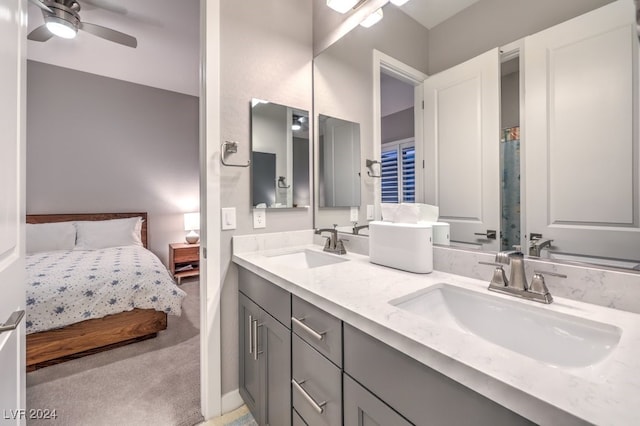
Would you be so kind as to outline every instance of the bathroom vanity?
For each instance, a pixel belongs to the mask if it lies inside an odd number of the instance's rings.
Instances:
[[[388,425],[465,424],[637,424],[640,420],[640,363],[634,353],[640,345],[640,318],[635,314],[558,297],[551,306],[488,292],[489,270],[485,281],[437,271],[427,274],[414,274],[372,264],[367,256],[350,253],[340,256],[323,253],[321,246],[313,244],[313,230],[234,238],[234,262],[239,266],[241,394],[260,424],[359,425],[365,419]],[[576,347],[571,340],[556,336],[510,334],[519,326],[491,317],[488,330],[481,330],[485,315],[478,310],[477,327],[459,327],[445,317],[430,316],[442,302],[430,297],[473,298],[477,304],[516,310],[514,316],[530,318],[548,328],[563,330],[589,345]],[[432,304],[426,313],[412,305],[423,303],[425,294]],[[476,310],[468,310],[453,315],[476,315]]]

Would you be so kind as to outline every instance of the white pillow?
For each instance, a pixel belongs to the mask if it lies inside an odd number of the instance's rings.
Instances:
[[[141,238],[142,217],[135,217],[131,218],[106,220],[102,221],[79,221],[74,223],[77,231],[76,250],[88,250],[131,245],[143,246]]]
[[[65,250],[71,250],[74,248],[76,239],[76,229],[72,222],[59,222],[55,223],[31,224],[26,224],[26,253],[34,253],[46,251]]]

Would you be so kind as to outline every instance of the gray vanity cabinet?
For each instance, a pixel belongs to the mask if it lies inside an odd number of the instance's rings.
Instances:
[[[271,283],[245,270],[240,269],[239,294],[239,339],[240,361],[239,371],[240,393],[259,425],[291,426],[291,330],[270,314],[270,309],[277,315],[288,319],[290,315],[290,294]]]
[[[343,389],[344,401],[344,426],[375,426],[379,425],[398,426],[412,426],[412,424],[406,420],[373,394],[359,384],[348,375],[344,373],[344,385]]]
[[[345,376],[349,375],[412,423],[419,426],[455,425],[460,426],[492,425],[497,426],[534,425],[530,421],[413,359],[401,352],[346,324],[344,324],[344,366]],[[354,408],[345,406],[345,414]]]

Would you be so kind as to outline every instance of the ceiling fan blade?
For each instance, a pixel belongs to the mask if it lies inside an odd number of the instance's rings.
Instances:
[[[46,11],[50,13],[53,13],[53,11],[46,5],[41,1],[39,0],[29,0],[30,2],[41,9]]]
[[[33,41],[44,42],[50,39],[53,35],[46,27],[46,25],[41,25],[29,33],[27,37],[28,39]]]
[[[81,22],[78,28],[101,38],[133,48],[137,48],[137,40],[136,38],[121,32],[94,24]]]

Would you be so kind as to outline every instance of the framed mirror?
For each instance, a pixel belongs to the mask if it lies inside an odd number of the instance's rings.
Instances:
[[[360,124],[320,114],[318,121],[318,149],[319,153],[318,162],[319,173],[318,192],[319,208],[327,208],[360,206]]]
[[[441,219],[452,226],[452,245],[495,252],[519,243],[527,254],[553,261],[575,261],[640,270],[640,183],[640,147],[638,143],[638,47],[632,1],[596,1],[591,4],[570,0],[563,15],[549,9],[521,4],[517,6],[506,0],[498,10],[490,11],[491,6],[478,2],[456,15],[428,26],[412,1],[400,8],[387,4],[383,9],[384,19],[371,28],[357,27],[314,58],[314,113],[345,117],[361,124],[361,170],[367,159],[383,161],[385,150],[385,121],[400,120],[399,110],[383,116],[384,89],[382,81],[388,76],[410,84],[413,92],[413,115],[402,109],[404,116],[414,116],[410,135],[395,135],[398,143],[412,137],[415,145],[415,200],[440,206]],[[462,115],[474,116],[472,107],[482,101],[478,99],[457,106],[453,102],[432,116],[441,121],[430,121],[419,104],[445,100],[445,89],[452,95],[447,101],[464,92],[476,93],[490,89],[498,96],[492,103],[497,106],[488,146],[467,144],[489,127],[477,121],[471,131],[463,127]],[[563,25],[570,18],[613,6],[618,20],[629,21],[612,29],[600,28],[587,37],[555,43],[559,36],[547,36],[556,25]],[[466,86],[455,87],[440,78],[444,74],[490,50],[494,85],[473,87],[471,81],[481,81],[484,75],[451,77],[451,81],[471,82]],[[491,27],[491,20],[509,21],[523,15],[535,17],[535,27],[526,30],[499,28],[493,38],[476,29]],[[361,205],[379,205],[382,196],[379,182],[364,175],[362,179]],[[326,217],[321,210],[316,216],[316,226],[336,223],[348,232],[351,219],[347,208]],[[441,136],[444,114],[450,114],[448,137],[459,145],[445,147],[442,140],[428,141],[438,127]],[[562,111],[571,111],[572,118],[561,123],[555,109],[540,114],[535,112],[550,105],[562,106]],[[438,96],[429,98],[424,82],[440,79],[443,85],[434,87]],[[491,204],[496,221],[478,224],[488,216],[479,207]],[[597,56],[608,60],[589,61],[589,53],[599,44],[607,47]],[[552,64],[543,57],[528,56],[549,50],[557,53]],[[376,51],[392,59],[375,69]],[[559,97],[518,96],[527,87],[527,94],[540,93]],[[455,229],[466,229],[470,237],[453,237]],[[492,166],[482,162],[490,145]],[[361,208],[357,220],[363,224],[369,219]],[[583,85],[584,81],[605,78],[600,84]],[[488,187],[497,189],[492,199],[486,198]],[[576,69],[573,60],[593,65]],[[503,211],[519,213],[503,221]],[[544,80],[551,70],[559,72],[550,81]],[[537,64],[536,80],[526,78],[535,74],[530,67]],[[480,177],[481,171],[493,170],[490,177]],[[423,83],[415,79],[419,72],[426,76]],[[460,194],[451,193],[446,188],[459,188]],[[575,27],[562,33],[577,34]],[[470,29],[475,35],[472,43],[468,36]],[[586,93],[587,87],[603,90]],[[606,148],[595,139],[607,140]],[[517,93],[509,100],[507,90]],[[604,23],[608,19],[597,19],[593,22]],[[604,115],[602,104],[609,105]],[[547,139],[548,145],[535,142]],[[395,89],[387,101],[399,92]],[[585,229],[595,237],[586,236]]]
[[[252,151],[251,168],[251,207],[256,208],[307,208],[311,203],[310,182],[310,166],[309,115],[307,111],[255,98],[251,100],[251,147]]]

